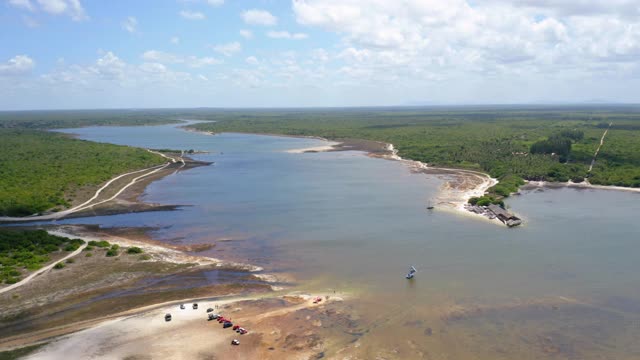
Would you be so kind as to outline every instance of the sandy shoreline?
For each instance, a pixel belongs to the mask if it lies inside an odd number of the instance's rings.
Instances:
[[[565,188],[588,189],[602,190],[617,191],[623,191],[640,193],[640,188],[636,188],[616,186],[604,185],[591,184],[587,182],[576,183],[571,181],[565,182],[558,182],[536,181],[527,181],[525,185],[520,188],[522,190],[526,190],[536,188]]]

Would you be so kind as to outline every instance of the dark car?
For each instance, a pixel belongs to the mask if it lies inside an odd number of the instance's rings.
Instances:
[[[165,317],[165,321],[171,321],[172,317],[172,315],[170,314],[166,314]]]
[[[205,311],[208,313],[212,312],[215,310],[213,308],[209,308]]]
[[[180,307],[180,309],[185,309],[185,305],[183,304],[181,304]]]
[[[198,309],[198,304],[196,303],[194,303],[192,307],[194,308],[192,309]]]
[[[233,325],[233,323],[229,321],[227,321],[223,324],[223,328],[225,328],[232,327]]]

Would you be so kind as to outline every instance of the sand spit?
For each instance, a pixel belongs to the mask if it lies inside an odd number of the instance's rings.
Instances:
[[[468,211],[464,206],[470,198],[483,196],[488,189],[497,184],[499,180],[492,178],[486,174],[478,171],[430,166],[423,162],[405,159],[399,156],[393,144],[387,144],[387,151],[389,152],[381,157],[391,160],[400,161],[410,167],[411,171],[437,176],[444,181],[440,188],[437,196],[433,203],[436,209],[448,211],[478,219],[489,221],[495,224],[504,226],[498,219],[490,219],[486,216]]]
[[[330,142],[326,145],[312,147],[286,150],[287,153],[297,154],[302,153],[308,153],[321,152],[334,151],[336,150],[336,146],[340,145],[341,143],[334,142]]]
[[[289,294],[267,298],[248,297],[232,298],[221,298],[198,301],[198,309],[192,309],[193,300],[184,300],[185,309],[180,309],[177,302],[134,310],[88,329],[56,339],[26,358],[34,360],[68,358],[79,359],[84,358],[101,359],[148,358],[194,359],[216,357],[228,359],[273,358],[282,358],[283,352],[274,352],[270,340],[275,334],[280,341],[289,340],[299,334],[301,330],[287,328],[287,321],[278,321],[299,311],[320,311],[328,304],[343,301],[343,297],[326,294]],[[225,329],[216,321],[207,321],[206,311],[208,307],[230,319],[236,324],[240,324],[250,332],[241,336],[230,329]],[[306,348],[296,350],[295,355],[289,352],[289,358],[307,358],[317,351],[318,344],[309,344]],[[230,341],[237,338],[241,341],[241,346],[231,346]],[[165,321],[164,316],[168,313],[172,314],[172,321]],[[320,303],[313,303],[317,295],[323,299]],[[310,322],[309,329],[314,326]]]
[[[207,257],[190,255],[178,250],[143,241],[102,233],[97,234],[87,230],[83,226],[65,225],[53,230],[48,230],[49,234],[72,238],[79,238],[87,242],[105,240],[113,244],[117,244],[122,247],[130,247],[134,246],[142,248],[145,252],[154,254],[153,261],[157,261],[178,264],[194,264],[200,266],[209,266],[235,268],[243,271],[256,272],[264,270],[261,267],[240,263],[224,261],[218,259]]]

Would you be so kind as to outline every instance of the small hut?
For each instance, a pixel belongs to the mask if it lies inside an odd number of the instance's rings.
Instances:
[[[517,226],[522,224],[522,220],[516,216],[510,213],[503,208],[494,204],[492,204],[487,207],[498,219],[508,226],[511,227]]]

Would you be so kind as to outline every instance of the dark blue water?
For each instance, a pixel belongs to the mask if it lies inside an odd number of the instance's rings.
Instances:
[[[217,242],[207,255],[251,262],[272,271],[292,273],[300,288],[348,290],[362,298],[362,313],[369,313],[389,304],[404,320],[420,316],[456,330],[457,337],[473,336],[477,331],[494,334],[487,328],[496,322],[514,325],[523,334],[505,343],[507,358],[529,354],[534,358],[545,357],[546,345],[535,341],[542,335],[558,331],[567,324],[575,324],[572,341],[589,342],[599,335],[606,347],[574,349],[560,357],[608,355],[623,359],[638,349],[626,343],[611,350],[611,341],[640,336],[640,328],[611,321],[620,313],[631,319],[640,320],[640,220],[640,193],[566,189],[528,191],[507,203],[526,219],[525,226],[513,229],[441,211],[428,212],[424,205],[435,196],[442,181],[438,177],[411,173],[403,163],[368,157],[361,152],[290,154],[284,150],[323,145],[319,140],[235,134],[208,135],[184,131],[169,125],[148,127],[105,127],[68,130],[84,139],[151,148],[192,149],[211,152],[194,156],[197,160],[214,161],[214,165],[176,173],[150,185],[142,199],[151,202],[189,205],[178,211],[143,213],[69,220],[62,222],[97,223],[106,226],[151,226],[160,228],[152,234],[161,240],[177,243]],[[457,305],[465,309],[477,306],[488,311],[450,324],[447,316]],[[572,312],[540,323],[533,320],[546,318],[531,308],[569,306]],[[370,339],[377,342],[395,332],[397,336],[414,336],[401,330],[397,324],[372,332]],[[403,277],[410,263],[419,268],[415,281],[407,282]],[[444,349],[451,345],[444,340],[431,346]],[[501,326],[495,337],[513,333]],[[487,338],[472,343],[485,349]],[[496,352],[487,350],[487,358],[497,358]],[[592,322],[582,327],[582,322],[592,318]],[[523,349],[522,338],[529,339]]]

